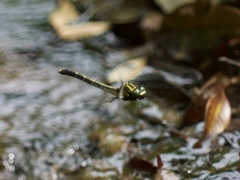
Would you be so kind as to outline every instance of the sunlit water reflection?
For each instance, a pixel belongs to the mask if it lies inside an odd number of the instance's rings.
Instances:
[[[81,42],[66,43],[58,40],[54,33],[48,24],[47,19],[49,13],[55,6],[53,2],[49,1],[39,1],[35,0],[29,1],[23,0],[15,2],[4,0],[0,4],[0,22],[1,26],[0,33],[1,40],[0,47],[0,69],[1,73],[0,86],[0,149],[1,156],[4,158],[3,165],[6,171],[0,174],[0,179],[14,179],[18,177],[24,178],[41,176],[44,180],[50,178],[54,179],[55,175],[53,166],[65,166],[69,169],[73,169],[77,166],[81,165],[88,156],[85,152],[87,144],[86,138],[87,134],[85,129],[88,124],[90,119],[95,116],[94,111],[88,110],[94,108],[98,110],[98,97],[102,95],[102,92],[84,85],[74,79],[70,79],[59,75],[58,70],[65,67],[77,70],[81,69],[95,77],[101,76],[102,67],[98,64],[102,62],[103,56],[100,52],[83,50]],[[104,109],[104,105],[100,106]]]

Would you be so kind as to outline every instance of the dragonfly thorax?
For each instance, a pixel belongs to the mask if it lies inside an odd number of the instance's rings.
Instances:
[[[139,87],[136,85],[132,83],[128,82],[127,82],[123,84],[122,89],[123,87],[122,92],[122,99],[127,101],[128,100],[135,100],[139,99],[140,100],[144,98],[146,94],[146,91],[144,87]]]

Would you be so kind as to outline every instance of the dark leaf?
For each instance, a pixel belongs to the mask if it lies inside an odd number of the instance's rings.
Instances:
[[[133,157],[129,162],[130,167],[139,171],[142,171],[150,173],[154,173],[154,174],[156,173],[158,168],[151,163],[145,160],[135,157]]]

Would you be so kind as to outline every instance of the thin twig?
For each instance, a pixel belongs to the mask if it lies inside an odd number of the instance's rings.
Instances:
[[[219,57],[218,60],[218,61],[222,62],[226,62],[227,63],[235,66],[240,67],[240,63],[226,57],[222,56],[223,57]]]

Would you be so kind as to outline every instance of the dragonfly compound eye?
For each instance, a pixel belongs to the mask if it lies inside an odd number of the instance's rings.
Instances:
[[[140,91],[141,90],[137,89],[134,91],[133,92],[136,97],[140,96]]]
[[[138,89],[138,97],[136,97],[140,100],[144,98],[146,94],[146,91],[144,87],[140,87],[142,88]]]

